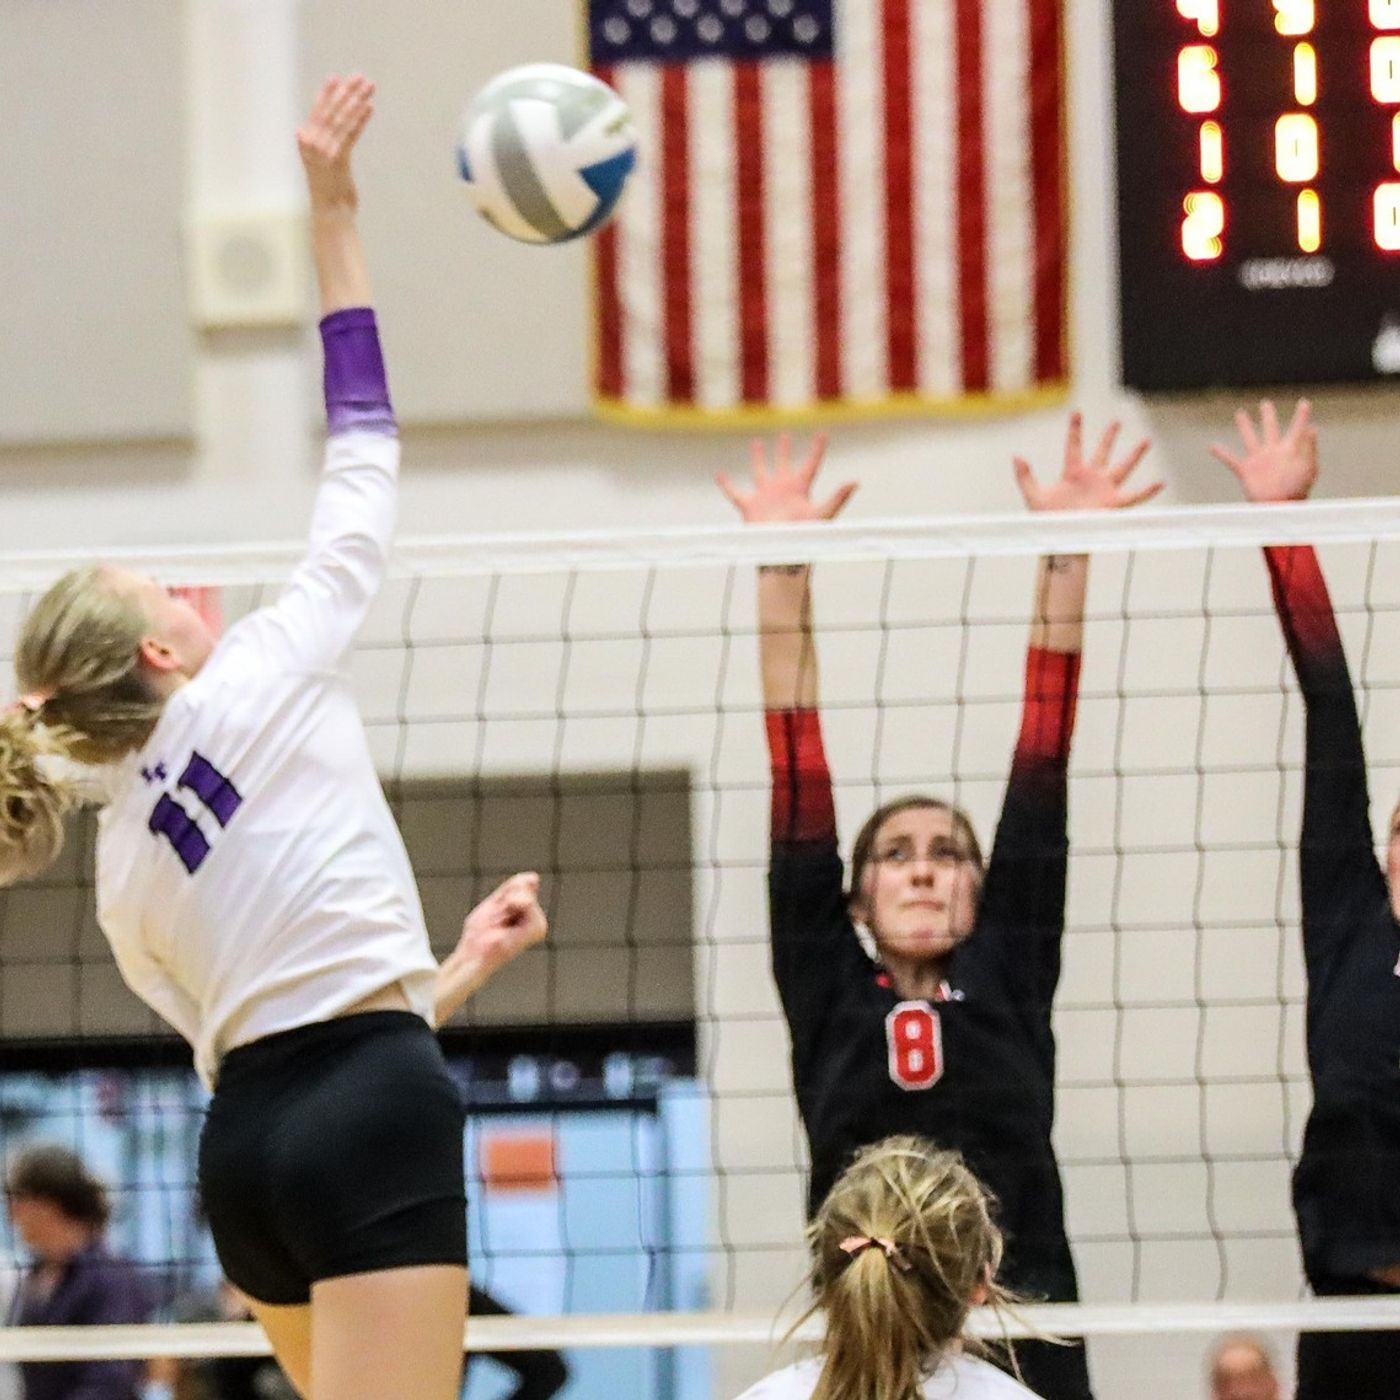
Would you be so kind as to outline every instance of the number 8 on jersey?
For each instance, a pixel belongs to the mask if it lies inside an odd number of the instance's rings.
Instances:
[[[940,1017],[925,1001],[902,1001],[891,1010],[886,1019],[889,1074],[894,1083],[908,1091],[926,1090],[940,1080],[944,1070]]]

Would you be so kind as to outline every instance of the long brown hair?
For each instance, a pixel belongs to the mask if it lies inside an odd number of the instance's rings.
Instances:
[[[812,1255],[813,1309],[827,1315],[823,1367],[812,1400],[919,1400],[920,1387],[942,1357],[959,1344],[973,1299],[983,1294],[996,1305],[1011,1299],[994,1281],[1002,1253],[1002,1235],[993,1220],[987,1194],[956,1152],[939,1149],[915,1136],[895,1136],[863,1149],[835,1184],[808,1231]]]
[[[28,701],[0,715],[0,886],[38,874],[56,858],[63,846],[65,818],[80,800],[69,763],[100,764],[117,760],[144,744],[161,713],[162,701],[147,687],[140,668],[140,644],[150,625],[140,604],[114,587],[99,565],[67,573],[43,595],[26,620],[16,649],[15,666],[20,691]]]

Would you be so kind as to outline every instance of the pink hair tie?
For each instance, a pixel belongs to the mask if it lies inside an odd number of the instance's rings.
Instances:
[[[907,1271],[911,1266],[892,1240],[862,1236],[851,1236],[841,1241],[839,1248],[853,1258],[867,1248],[876,1247],[880,1248],[890,1262],[900,1269]]]

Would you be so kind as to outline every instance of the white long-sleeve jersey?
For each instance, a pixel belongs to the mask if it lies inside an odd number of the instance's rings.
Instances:
[[[1010,1376],[983,1360],[960,1354],[945,1357],[920,1388],[922,1400],[1037,1400],[1033,1393]],[[810,1400],[821,1374],[822,1364],[820,1358],[811,1358],[772,1374],[742,1394],[738,1400]]]
[[[382,580],[394,521],[398,449],[395,437],[355,430],[330,438],[312,523],[310,551],[277,601],[233,625],[195,676],[172,695],[144,748],[112,769],[97,845],[97,914],[127,985],[192,1043],[199,1076],[212,1088],[223,1053],[253,1039],[333,1017],[385,986],[400,983],[414,1011],[431,1020],[436,969],[408,856],[380,786],[345,669],[346,654]]]

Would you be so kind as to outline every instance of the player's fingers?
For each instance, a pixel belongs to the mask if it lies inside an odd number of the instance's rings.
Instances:
[[[789,476],[791,469],[791,434],[787,432],[780,432],[776,440],[774,458],[775,476],[782,477]]]
[[[1260,419],[1264,443],[1270,445],[1277,443],[1280,438],[1279,424],[1275,405],[1271,400],[1265,399],[1260,403]]]
[[[1108,475],[1113,485],[1121,485],[1136,468],[1143,459],[1150,447],[1150,439],[1143,439],[1115,466]]]
[[[1155,497],[1164,487],[1165,483],[1160,481],[1124,496],[1119,503],[1120,508],[1130,508],[1141,504]]]
[[[351,79],[346,82],[326,117],[327,134],[341,152],[353,143],[372,114],[373,85],[362,79]]]
[[[1013,457],[1013,466],[1016,482],[1026,504],[1032,509],[1036,508],[1039,498],[1040,490],[1029,461],[1021,457]]]
[[[1301,448],[1308,464],[1311,476],[1315,477],[1317,472],[1318,444],[1318,435],[1316,430],[1310,426],[1304,430],[1301,439]]]
[[[745,498],[726,473],[721,472],[716,475],[714,479],[720,490],[733,506],[743,514],[745,507]]]
[[[761,486],[769,480],[769,468],[766,447],[762,439],[756,438],[751,440],[750,453],[753,479],[756,486]]]
[[[1081,412],[1076,411],[1071,413],[1066,435],[1065,458],[1065,468],[1067,472],[1078,466],[1082,459],[1082,440],[1083,420]]]
[[[1114,420],[1107,427],[1101,437],[1092,459],[1092,465],[1095,470],[1103,471],[1111,459],[1113,449],[1122,426],[1120,421]]]
[[[1248,413],[1244,410],[1238,410],[1235,415],[1235,422],[1247,454],[1258,450],[1260,443],[1252,421]]]
[[[809,490],[823,462],[829,439],[825,433],[818,433],[812,440],[808,453],[800,469],[800,476],[803,486]]]
[[[1300,442],[1310,426],[1311,403],[1306,399],[1300,399],[1297,404],[1286,434],[1287,441],[1296,443]]]
[[[1211,454],[1238,477],[1242,471],[1242,464],[1239,458],[1230,452],[1223,446],[1219,444],[1211,444],[1208,450]]]
[[[848,482],[839,487],[817,510],[822,519],[831,520],[842,511],[847,503],[858,487],[858,482]]]

